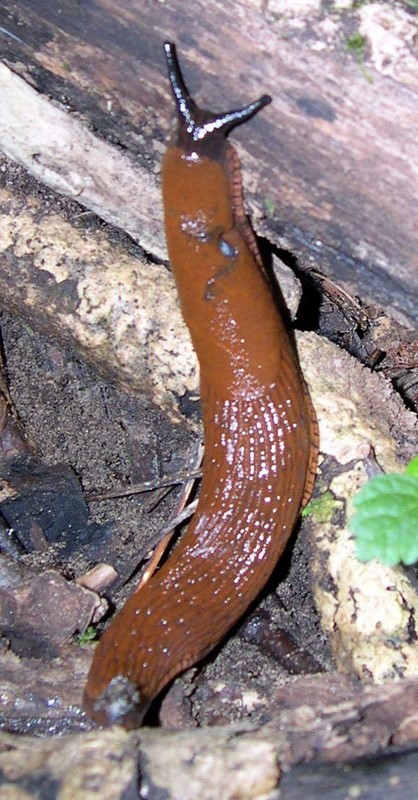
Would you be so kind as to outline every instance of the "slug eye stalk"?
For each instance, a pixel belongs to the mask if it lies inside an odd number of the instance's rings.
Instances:
[[[263,95],[257,100],[241,108],[227,112],[215,113],[198,107],[191,95],[185,83],[178,60],[175,44],[170,42],[164,42],[164,49],[166,57],[169,78],[179,115],[182,119],[188,133],[194,141],[198,142],[216,133],[221,133],[225,136],[236,126],[246,121],[271,102],[272,98],[268,95]]]

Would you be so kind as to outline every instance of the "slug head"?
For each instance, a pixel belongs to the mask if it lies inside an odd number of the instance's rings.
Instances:
[[[216,150],[231,130],[252,117],[262,108],[271,102],[271,96],[263,95],[257,100],[241,108],[221,113],[217,113],[199,107],[192,98],[183,78],[177,56],[175,44],[170,42],[165,42],[164,47],[170,81],[177,108],[179,120],[178,145],[188,152],[192,150],[198,153],[201,151],[207,155],[209,150]]]

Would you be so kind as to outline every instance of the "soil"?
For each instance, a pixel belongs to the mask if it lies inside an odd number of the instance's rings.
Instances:
[[[37,455],[46,465],[67,464],[74,470],[88,499],[91,493],[98,494],[126,487],[127,497],[89,502],[91,521],[105,526],[100,539],[94,538],[89,550],[84,541],[74,543],[65,559],[60,553],[64,545],[53,545],[45,551],[23,555],[24,566],[34,573],[55,568],[68,579],[77,578],[99,561],[111,563],[118,572],[118,579],[103,592],[110,603],[110,612],[98,626],[98,633],[136,585],[137,576],[125,582],[137,569],[138,551],[166,523],[180,489],[174,487],[163,499],[153,502],[154,493],[129,495],[130,486],[185,471],[188,456],[195,445],[196,436],[187,425],[174,425],[142,396],[133,397],[101,379],[70,350],[30,328],[26,322],[2,312],[1,321],[4,352],[10,391],[25,432],[35,446]],[[262,701],[255,712],[244,708],[235,698],[229,703],[222,701],[222,714],[216,701],[214,709],[203,690],[204,712],[199,699],[203,684],[236,686],[238,693],[253,690],[260,698],[271,695],[272,687],[280,685],[289,673],[269,655],[234,632],[203,667],[190,671],[194,692],[197,687],[190,725],[216,721],[222,724],[241,717],[256,718],[265,711]],[[284,629],[316,658],[321,668],[330,668],[330,657],[317,618],[310,590],[308,547],[303,532],[299,531],[266,590],[260,605],[268,612],[270,629]],[[2,726],[9,729],[6,717]]]

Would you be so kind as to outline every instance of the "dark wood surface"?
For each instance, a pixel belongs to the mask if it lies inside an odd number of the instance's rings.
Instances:
[[[272,105],[233,136],[241,145],[248,198],[259,229],[279,247],[292,252],[303,264],[325,271],[350,291],[391,309],[398,309],[414,323],[418,315],[418,272],[415,261],[418,247],[416,177],[418,158],[416,85],[377,73],[370,61],[360,65],[345,44],[359,23],[355,14],[337,15],[324,8],[298,26],[287,24],[279,10],[247,0],[226,2],[195,0],[192,5],[176,0],[167,3],[106,0],[73,1],[21,0],[3,3],[0,12],[0,57],[41,91],[83,118],[96,132],[136,156],[153,176],[159,169],[163,145],[173,112],[160,43],[167,37],[176,41],[188,83],[194,95],[205,105],[219,109],[237,106],[267,91],[274,97]],[[337,35],[327,39],[327,23],[338,27]]]

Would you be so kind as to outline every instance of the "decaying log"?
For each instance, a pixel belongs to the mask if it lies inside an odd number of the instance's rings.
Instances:
[[[10,162],[3,162],[4,168],[0,175],[0,251],[2,258],[0,273],[0,290],[3,304],[35,326],[71,343],[101,371],[125,386],[142,391],[162,407],[175,412],[178,399],[188,392],[197,392],[197,367],[189,336],[182,320],[172,279],[164,265],[149,263],[138,247],[81,217],[79,206],[71,206],[65,214],[32,183],[25,182],[20,169],[13,168],[14,188],[9,187]]]
[[[257,728],[247,725],[186,731],[161,731],[149,729],[129,734],[117,728],[61,737],[50,741],[0,734],[1,791],[9,798],[34,798],[39,796],[39,786],[49,787],[48,797],[92,798],[146,798],[150,800],[165,797],[169,800],[233,800],[270,800],[304,798],[311,800],[327,797],[337,800],[349,797],[371,800],[382,795],[395,800],[409,795],[405,791],[416,774],[417,756],[410,743],[418,741],[417,682],[407,681],[376,688],[352,684],[341,678],[326,681],[304,677],[278,692],[266,725]]]
[[[162,223],[163,214],[161,198],[155,177],[130,157],[92,133],[83,122],[67,111],[55,105],[12,71],[4,64],[0,63],[0,89],[4,111],[1,133],[1,143],[3,152],[25,166],[42,183],[74,199],[107,221],[119,227],[135,239],[156,258],[167,258]],[[153,219],[155,224],[154,229],[150,223]]]
[[[224,108],[267,91],[275,98],[271,107],[236,135],[244,160],[247,197],[264,235],[308,263],[323,269],[353,293],[372,300],[415,323],[418,309],[418,288],[415,261],[417,242],[414,208],[418,158],[415,126],[418,68],[413,43],[416,33],[414,15],[397,4],[378,2],[354,10],[349,3],[327,4],[312,0],[297,5],[271,0],[266,3],[243,0],[227,3],[197,0],[192,12],[179,0],[162,9],[159,4],[142,4],[140,14],[134,4],[122,10],[116,0],[99,0],[76,14],[71,0],[65,0],[54,10],[44,0],[3,3],[0,57],[36,89],[87,119],[90,125],[137,158],[139,181],[131,180],[131,170],[117,150],[101,161],[96,158],[94,137],[84,136],[85,152],[74,161],[69,151],[78,146],[67,125],[49,141],[48,122],[60,114],[29,113],[43,100],[34,92],[28,107],[30,123],[24,124],[25,104],[13,101],[23,90],[17,78],[3,70],[0,134],[3,149],[36,175],[135,235],[136,241],[155,257],[162,257],[162,222],[155,178],[173,110],[160,43],[168,37],[177,41],[191,89],[209,106]],[[117,208],[116,197],[122,197],[122,208]],[[103,188],[111,185],[110,199]]]
[[[44,4],[21,1],[5,19],[0,51],[5,60],[0,69],[1,106],[0,133],[1,148],[43,182],[125,230],[145,251],[116,243],[102,231],[81,233],[83,214],[74,204],[64,224],[55,198],[22,197],[18,180],[9,162],[4,162],[0,245],[3,255],[0,282],[3,303],[40,326],[69,338],[126,385],[142,389],[164,407],[176,412],[179,397],[197,392],[197,367],[177,307],[172,281],[161,262],[166,258],[158,177],[164,138],[169,128],[172,107],[158,40],[158,65],[148,47],[149,33],[164,38],[150,6],[136,16],[109,1],[103,8],[84,12],[83,24],[74,18],[72,4],[63,3],[58,18]],[[222,7],[215,1],[187,22],[202,45],[183,48],[186,71],[193,59],[193,85],[205,90],[209,103],[227,105],[229,96],[241,96],[240,74],[247,68],[246,92],[269,88],[276,102],[240,134],[247,194],[257,228],[278,245],[289,249],[307,263],[328,271],[355,293],[388,305],[388,311],[416,321],[416,273],[413,256],[416,251],[413,191],[417,158],[409,88],[416,85],[416,61],[406,53],[411,20],[406,12],[385,7],[351,16],[322,14],[314,1],[293,16],[285,4],[268,3],[263,13],[249,1]],[[348,22],[370,37],[372,63],[362,69],[341,51]],[[222,37],[236,26],[237,12],[240,20],[235,76],[226,64]],[[165,18],[167,36],[171,25],[181,31],[182,4]],[[225,20],[215,41],[210,36],[216,17]],[[198,35],[195,26],[207,18],[208,25]],[[315,19],[315,40],[306,33]],[[382,30],[390,31],[382,43],[378,35]],[[209,40],[212,53],[210,58],[203,44]],[[262,47],[253,45],[256,30]],[[42,95],[46,90],[61,106]],[[391,125],[391,115],[397,118],[396,131]],[[107,143],[92,128],[111,139]],[[396,203],[390,202],[396,188]]]

